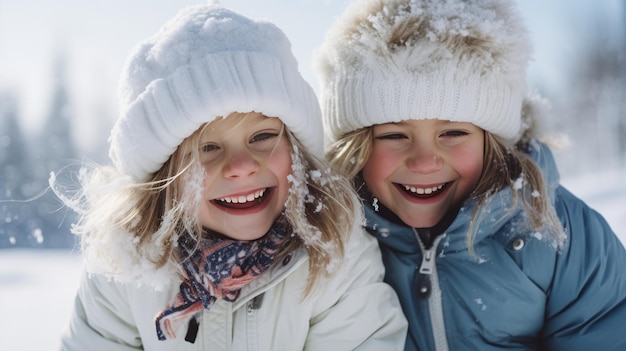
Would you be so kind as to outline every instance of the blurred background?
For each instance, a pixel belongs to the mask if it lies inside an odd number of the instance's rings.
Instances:
[[[182,6],[198,3],[193,1],[159,1],[137,0],[129,1],[34,0],[28,1],[0,0],[0,248],[34,247],[39,248],[72,248],[75,241],[68,230],[75,216],[60,205],[52,192],[47,190],[49,174],[69,165],[78,166],[86,160],[106,163],[109,131],[117,116],[117,80],[129,52],[136,43],[151,35]],[[529,82],[552,103],[552,118],[546,126],[558,139],[560,148],[555,152],[563,179],[586,174],[601,177],[626,168],[626,7],[623,0],[518,0],[535,45],[534,59],[529,72]],[[347,1],[333,0],[221,0],[222,4],[246,15],[270,19],[283,29],[291,40],[303,74],[314,88],[319,89],[311,68],[312,51],[322,43],[326,30],[339,13],[346,7]]]
[[[63,206],[47,188],[49,175],[66,167],[77,169],[85,161],[108,162],[108,135],[118,113],[117,81],[128,53],[136,43],[154,33],[183,6],[195,4],[202,1],[168,0],[0,0],[0,347],[4,350],[57,350],[60,331],[70,312],[81,269],[80,254],[69,228],[76,217]],[[559,143],[555,153],[564,185],[605,216],[622,241],[626,242],[626,7],[625,0],[517,0],[535,45],[535,52],[528,76],[531,85],[552,104],[551,118],[545,125]],[[317,81],[311,69],[312,52],[323,41],[326,30],[347,5],[347,0],[221,0],[222,4],[248,16],[268,18],[282,28],[290,39],[304,77],[318,91]]]

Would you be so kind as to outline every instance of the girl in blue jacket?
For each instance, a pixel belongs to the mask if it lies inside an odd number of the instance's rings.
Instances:
[[[529,93],[524,80],[531,52],[528,34],[512,0],[356,0],[330,30],[317,58],[326,131],[332,145],[326,153],[333,164],[354,179],[365,206],[368,231],[378,239],[386,269],[385,280],[396,289],[410,326],[405,350],[626,350],[626,251],[603,218],[559,184],[559,176],[550,150],[537,139],[541,100]]]

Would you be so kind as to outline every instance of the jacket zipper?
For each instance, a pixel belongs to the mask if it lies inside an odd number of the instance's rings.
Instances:
[[[247,334],[248,346],[247,350],[258,350],[258,344],[257,335],[258,331],[257,320],[257,314],[256,310],[260,309],[262,305],[264,296],[265,293],[261,293],[248,302],[246,307],[247,311],[247,321],[246,325],[247,329]]]
[[[430,248],[426,249],[417,231],[414,228],[413,231],[422,251],[422,260],[418,270],[418,292],[421,297],[428,298],[429,311],[434,342],[436,351],[448,351],[447,338],[445,328],[445,324],[442,306],[441,294],[436,267],[436,251],[440,242],[445,236],[445,234],[437,237]]]

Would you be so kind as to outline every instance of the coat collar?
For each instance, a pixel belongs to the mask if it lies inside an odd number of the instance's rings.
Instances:
[[[286,255],[276,262],[274,264],[269,270],[242,288],[239,296],[233,303],[233,309],[239,308],[250,300],[277,285],[292,273],[300,268],[304,263],[308,261],[308,254],[305,248],[301,246],[294,251]]]

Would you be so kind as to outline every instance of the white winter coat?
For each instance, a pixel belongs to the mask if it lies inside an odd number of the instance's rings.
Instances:
[[[209,310],[204,310],[199,320],[198,334],[194,343],[185,341],[187,325],[177,332],[177,339],[162,341],[157,340],[154,318],[178,292],[178,284],[163,291],[155,291],[148,287],[119,283],[97,274],[83,274],[72,316],[62,336],[62,350],[92,351],[137,350],[313,350],[329,351],[344,350],[403,350],[407,325],[395,292],[382,281],[384,270],[376,240],[358,229],[352,235],[346,246],[346,258],[337,274],[303,301],[302,294],[308,275],[308,257],[304,248],[287,256],[243,289],[235,302],[220,300]]]

